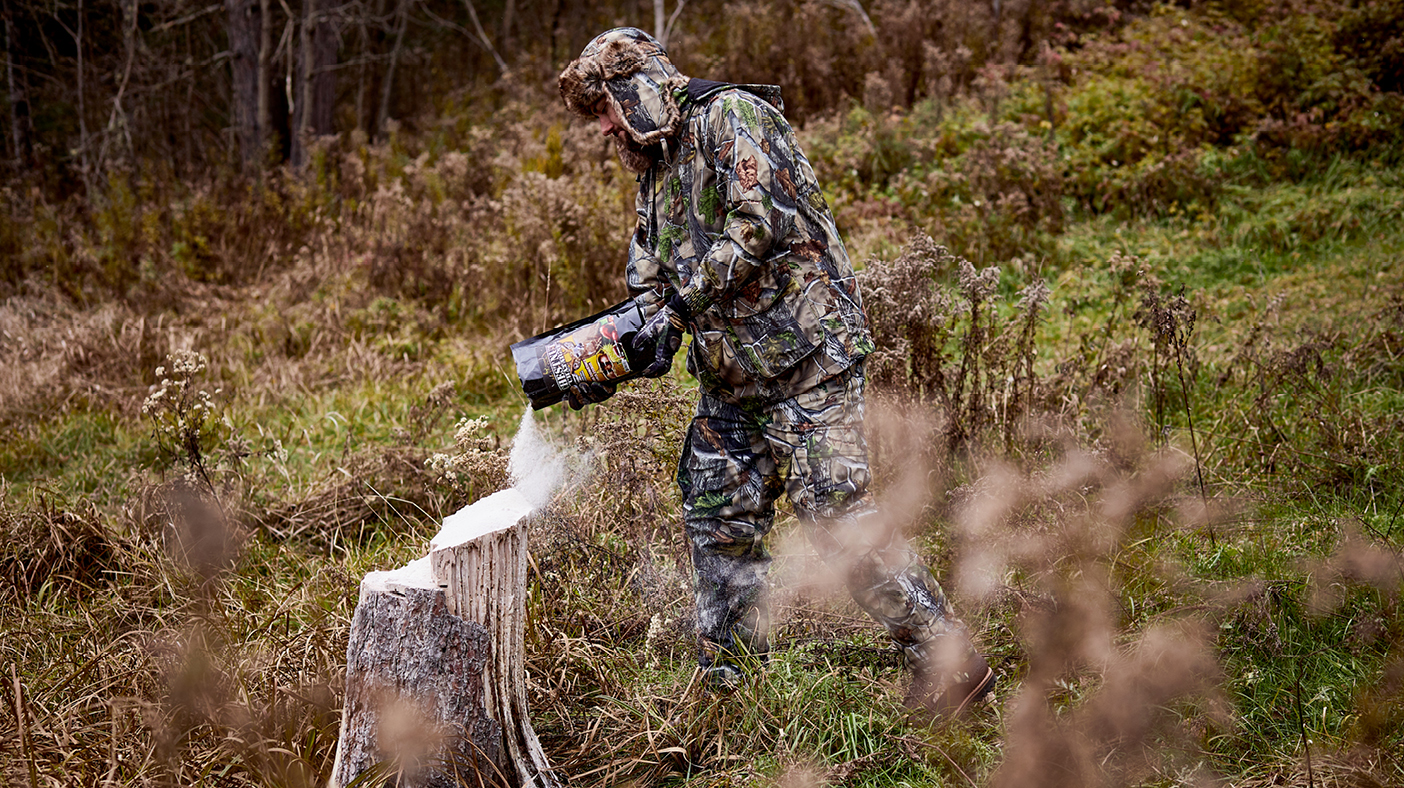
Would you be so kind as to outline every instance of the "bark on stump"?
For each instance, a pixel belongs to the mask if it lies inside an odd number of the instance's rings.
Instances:
[[[377,764],[399,786],[502,785],[559,788],[529,718],[524,683],[524,636],[528,522],[533,507],[514,489],[496,493],[447,518],[442,531],[430,544],[430,554],[395,572],[370,573],[363,581],[348,646],[346,699],[340,739],[330,787],[343,788]]]

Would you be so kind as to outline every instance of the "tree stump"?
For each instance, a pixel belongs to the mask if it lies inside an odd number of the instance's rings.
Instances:
[[[472,784],[558,788],[559,784],[530,722],[524,684],[524,638],[528,525],[533,507],[519,491],[510,488],[481,500],[446,519],[442,530],[431,542],[429,555],[393,572],[370,572],[363,581],[348,646],[346,693],[341,736],[329,786],[343,788],[374,767],[403,787]]]
[[[370,572],[362,582],[348,646],[346,695],[339,743],[330,786],[341,788],[371,770],[380,775],[366,783],[374,787],[393,780],[396,785],[433,787],[459,785],[455,772],[493,773],[504,768],[501,725],[488,714],[481,700],[491,651],[487,629],[449,614],[444,592],[433,581],[426,557],[394,572]]]

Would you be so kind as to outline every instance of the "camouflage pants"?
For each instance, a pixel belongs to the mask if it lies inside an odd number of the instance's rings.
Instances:
[[[704,670],[727,666],[743,672],[749,663],[765,660],[768,649],[767,573],[771,559],[762,541],[774,523],[775,501],[782,492],[789,496],[812,544],[826,562],[840,570],[856,603],[885,626],[913,665],[938,638],[961,627],[950,615],[940,585],[893,528],[888,527],[866,493],[870,478],[863,428],[863,372],[861,363],[793,398],[754,407],[737,407],[703,393],[688,433],[677,475],[683,496],[685,529],[691,545],[695,572],[699,662]]]

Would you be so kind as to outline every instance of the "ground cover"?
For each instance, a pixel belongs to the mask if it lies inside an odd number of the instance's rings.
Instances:
[[[1069,774],[1121,784],[1177,784],[1214,773],[1242,785],[1304,779],[1309,751],[1313,778],[1387,783],[1399,776],[1399,543],[1404,536],[1398,493],[1399,299],[1398,234],[1324,242],[1259,268],[1257,249],[1236,247],[1248,278],[1224,284],[1159,241],[1177,231],[1173,217],[1112,226],[1094,219],[1068,228],[1068,248],[1144,253],[1070,267],[1055,278],[1033,345],[1042,395],[1063,401],[1024,413],[1063,421],[1023,422],[1008,453],[998,410],[952,454],[948,421],[921,391],[875,400],[874,445],[889,499],[911,482],[885,462],[920,457],[929,485],[901,504],[903,522],[940,573],[1002,673],[997,701],[965,723],[929,730],[904,718],[898,660],[816,562],[791,516],[777,526],[777,654],[764,679],[720,705],[691,686],[687,568],[669,475],[677,424],[687,415],[687,381],[667,382],[590,414],[543,413],[546,431],[594,449],[598,487],[560,501],[537,538],[532,665],[540,732],[581,784],[647,783],[920,785],[1017,783],[1052,740],[1066,746]],[[410,360],[352,337],[260,373],[237,326],[209,352],[235,372],[192,377],[191,387],[222,392],[201,447],[227,517],[228,533],[200,533],[176,496],[190,464],[160,450],[140,407],[90,400],[46,418],[10,416],[20,437],[6,445],[7,588],[5,657],[24,686],[25,738],[12,725],[7,754],[15,778],[86,774],[134,785],[154,779],[231,784],[298,784],[326,771],[334,740],[337,678],[357,577],[415,556],[443,513],[489,489],[436,475],[430,453],[468,459],[479,475],[501,465],[521,410],[491,353],[446,333]],[[1135,315],[1153,292],[1180,292],[1198,315],[1180,350]],[[1026,269],[989,293],[997,331],[1009,321]],[[1160,710],[1129,722],[1107,711],[1115,702]],[[1204,671],[1156,684],[1167,659]],[[971,324],[953,319],[947,339],[956,354]],[[454,441],[455,420],[488,417]],[[1138,267],[1163,276],[1152,292]],[[1110,516],[1118,494],[1137,502]]]
[[[684,374],[628,387],[604,408],[538,413],[539,426],[590,471],[553,504],[533,534],[529,683],[537,727],[556,762],[580,785],[1389,785],[1404,782],[1404,617],[1399,606],[1404,538],[1404,175],[1391,122],[1400,109],[1343,33],[1373,9],[1328,8],[1307,16],[1223,5],[1153,12],[904,104],[876,71],[862,98],[813,116],[801,134],[856,259],[880,349],[870,360],[870,441],[885,510],[931,563],[1002,677],[994,702],[963,722],[930,728],[906,718],[900,662],[809,549],[793,516],[783,511],[775,530],[776,652],[762,679],[720,702],[693,686],[689,566],[671,473],[693,386]],[[324,782],[334,748],[345,641],[360,576],[417,557],[444,515],[506,483],[506,458],[525,407],[505,361],[509,342],[614,302],[633,184],[588,127],[567,120],[553,98],[524,89],[493,118],[451,117],[376,143],[350,133],[319,147],[308,172],[209,187],[116,173],[90,206],[6,192],[5,239],[28,238],[12,270],[31,273],[0,305],[0,627],[1,773],[16,785],[309,785]]]

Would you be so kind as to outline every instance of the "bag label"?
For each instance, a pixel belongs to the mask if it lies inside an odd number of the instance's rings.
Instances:
[[[544,359],[558,387],[563,390],[582,382],[608,382],[623,377],[632,371],[626,356],[622,352],[619,344],[620,334],[613,315],[606,315],[594,323],[582,327],[546,347],[544,351]]]

